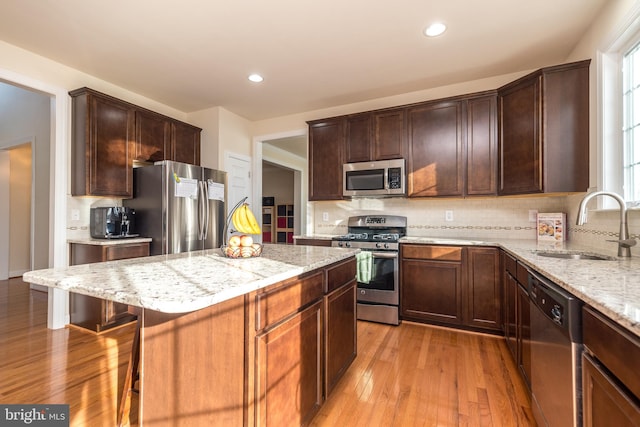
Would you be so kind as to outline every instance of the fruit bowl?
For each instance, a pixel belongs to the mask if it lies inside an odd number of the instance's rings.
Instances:
[[[222,253],[225,257],[232,258],[243,258],[258,257],[261,255],[263,247],[261,244],[255,243],[250,246],[234,246],[224,245],[220,248]]]

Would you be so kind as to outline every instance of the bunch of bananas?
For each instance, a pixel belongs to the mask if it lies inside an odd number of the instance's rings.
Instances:
[[[261,230],[259,225],[254,215],[249,208],[248,204],[245,203],[233,212],[232,219],[233,225],[236,230],[241,233],[254,234],[260,234]]]

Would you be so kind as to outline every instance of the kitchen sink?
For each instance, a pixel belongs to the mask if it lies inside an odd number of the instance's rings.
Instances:
[[[611,256],[585,252],[579,252],[575,251],[571,252],[549,251],[533,251],[537,255],[547,257],[564,259],[587,260],[617,260],[618,258]]]

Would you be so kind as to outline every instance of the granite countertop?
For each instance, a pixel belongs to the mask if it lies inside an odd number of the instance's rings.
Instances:
[[[147,237],[125,238],[107,239],[96,239],[87,237],[89,238],[68,239],[66,243],[107,246],[111,245],[132,244],[150,242],[153,240]]]
[[[223,257],[219,249],[215,249],[168,255],[161,255],[148,257],[31,271],[24,274],[24,281],[168,313],[181,313],[195,311],[328,265],[355,255],[360,250],[322,247],[265,244],[260,258],[234,259]]]
[[[640,336],[640,257],[618,258],[616,254],[617,246],[613,244],[610,252],[569,242],[559,243],[538,243],[534,240],[527,240],[456,238],[402,237],[401,243],[493,246],[503,248],[524,264],[546,277],[596,309],[607,315],[622,326]],[[581,260],[544,257],[536,254],[539,250],[563,252],[582,252],[599,254],[610,256],[613,260]],[[636,253],[640,253],[640,249],[635,249]]]

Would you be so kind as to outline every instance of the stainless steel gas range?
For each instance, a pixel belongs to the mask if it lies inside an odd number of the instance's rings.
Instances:
[[[362,252],[357,255],[357,275],[358,279],[357,290],[357,319],[365,320],[395,325],[399,325],[399,239],[406,235],[407,223],[406,217],[383,215],[352,216],[348,220],[348,234],[332,238],[332,246],[339,247],[359,248]]]

